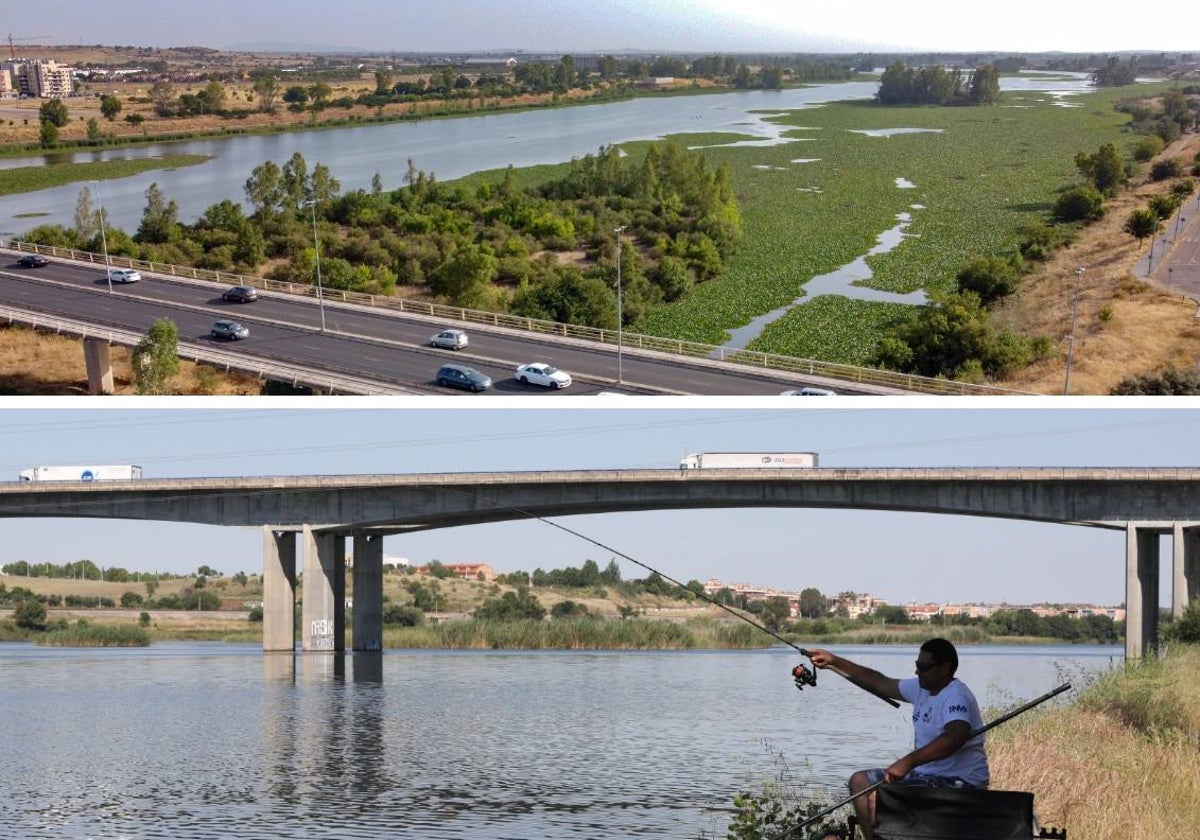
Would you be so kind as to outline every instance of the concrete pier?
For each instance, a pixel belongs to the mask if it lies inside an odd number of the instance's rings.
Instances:
[[[294,651],[295,640],[296,533],[292,531],[278,531],[268,525],[263,527],[263,651]]]
[[[302,529],[303,541],[302,611],[301,650],[306,651],[344,651],[345,605],[345,536],[334,532],[316,531],[308,524]]]
[[[85,338],[83,343],[89,394],[114,394],[114,380],[111,362],[111,347],[107,340],[92,338]]]
[[[382,649],[383,582],[382,578],[383,558],[383,534],[358,531],[353,536],[353,650],[358,651],[378,651]]]

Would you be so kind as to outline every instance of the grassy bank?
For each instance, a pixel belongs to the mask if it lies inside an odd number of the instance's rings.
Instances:
[[[0,196],[34,191],[61,186],[66,184],[96,180],[111,180],[159,169],[172,169],[199,164],[209,160],[211,156],[188,154],[172,154],[156,157],[75,163],[56,163],[51,160],[49,164],[0,170]]]
[[[1141,840],[1194,837],[1200,824],[1200,681],[1195,677],[1200,665],[1200,647],[1192,646],[1171,650],[1164,659],[1111,671],[1083,690],[1074,706],[1023,716],[989,734],[993,787],[1033,791],[1041,822],[1066,827],[1069,836],[1091,840]]]

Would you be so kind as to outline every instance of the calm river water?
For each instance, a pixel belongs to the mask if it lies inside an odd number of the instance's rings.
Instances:
[[[192,223],[206,208],[225,199],[244,200],[244,184],[254,168],[271,159],[281,165],[299,151],[310,165],[325,163],[345,190],[367,189],[377,172],[388,190],[400,187],[410,157],[417,167],[445,181],[483,170],[562,162],[594,152],[604,145],[685,133],[734,132],[777,143],[781,127],[765,120],[770,114],[835,101],[873,97],[878,86],[876,82],[850,82],[774,91],[747,91],[697,96],[637,99],[612,103],[493,115],[155,145],[141,149],[115,149],[0,161],[0,169],[58,161],[162,156],[167,153],[188,153],[214,156],[208,163],[169,171],[159,170],[103,183],[100,198],[112,222],[132,234],[142,217],[147,186],[156,181],[168,199],[178,202],[180,220]],[[41,223],[71,225],[81,185],[72,185],[0,198],[0,235],[14,237]],[[1002,90],[1043,90],[1067,94],[1088,89],[1086,76],[1077,73],[1073,78],[1032,76],[1002,78]]]
[[[264,655],[257,647],[216,644],[162,644],[139,650],[61,650],[0,644],[0,707],[5,715],[6,745],[0,783],[0,836],[7,838],[411,838],[526,839],[723,836],[732,797],[738,790],[756,790],[785,763],[796,777],[833,788],[855,767],[886,764],[912,742],[906,707],[896,711],[832,675],[821,674],[819,686],[797,693],[789,674],[797,654],[785,648],[747,652],[387,652],[381,655]],[[1075,683],[1121,659],[1119,647],[963,647],[960,673],[991,713],[1031,699],[1070,679]],[[909,676],[916,647],[841,647],[837,651],[894,676]]]

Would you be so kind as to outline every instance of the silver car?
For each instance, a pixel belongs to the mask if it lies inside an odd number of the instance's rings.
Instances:
[[[456,350],[468,346],[469,340],[467,333],[459,329],[448,329],[440,332],[433,336],[429,341],[429,345],[436,347]]]

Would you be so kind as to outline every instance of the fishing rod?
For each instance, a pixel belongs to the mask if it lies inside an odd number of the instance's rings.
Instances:
[[[862,796],[874,791],[886,783],[886,778],[881,780],[825,809],[777,835],[772,836],[769,840],[782,840],[793,833],[803,829]],[[967,740],[982,734],[997,726],[1070,689],[1072,685],[1068,682],[980,727],[972,730],[969,734]]]
[[[772,630],[702,592],[691,590],[683,583],[624,553],[568,527],[531,512],[505,505],[509,509],[563,531],[631,562],[692,593],[702,600],[719,608],[754,627],[811,659],[812,652],[795,644]],[[793,668],[792,675],[797,688],[802,691],[806,685],[816,687],[816,671],[800,663]],[[900,705],[896,700],[865,686],[858,686],[896,708]],[[839,669],[831,667],[827,668],[849,680],[849,676]]]

